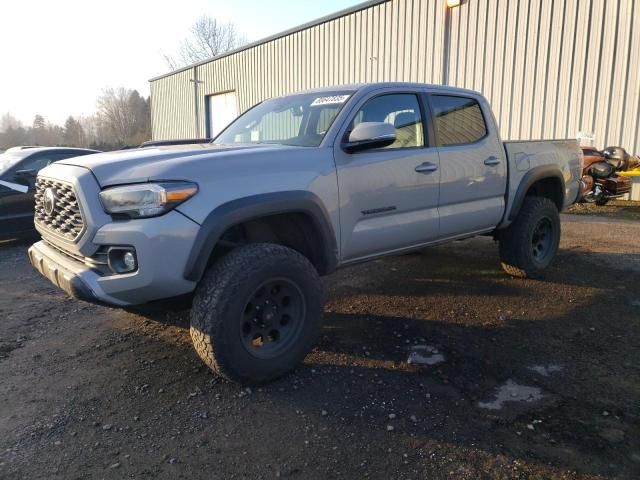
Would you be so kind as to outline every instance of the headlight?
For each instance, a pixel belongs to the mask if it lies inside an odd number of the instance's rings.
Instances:
[[[158,183],[136,184],[109,188],[100,192],[100,198],[105,211],[110,214],[123,215],[133,218],[151,217],[161,215],[169,211],[197,193],[198,189],[196,183],[184,182],[164,182]]]

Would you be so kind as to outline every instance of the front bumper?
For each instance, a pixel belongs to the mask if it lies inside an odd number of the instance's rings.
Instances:
[[[56,251],[41,241],[28,248],[28,253],[31,264],[44,276],[50,280],[55,285],[63,290],[70,295],[81,300],[93,303],[102,303],[94,292],[83,279],[82,272],[74,269],[72,265],[65,265],[64,257]],[[76,271],[69,270],[69,267]],[[117,300],[113,300],[115,305]]]
[[[120,306],[140,304],[155,300],[168,298],[188,293],[195,289],[196,283],[185,279],[183,275],[186,262],[194,239],[200,226],[180,213],[173,211],[159,217],[107,223],[98,229],[91,243],[97,246],[129,246],[134,248],[137,254],[138,269],[131,273],[107,275],[88,264],[51,246],[44,241],[34,244],[29,250],[29,257],[32,265],[55,285],[71,295],[84,301]]]

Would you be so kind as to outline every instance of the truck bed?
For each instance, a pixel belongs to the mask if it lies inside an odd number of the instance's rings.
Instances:
[[[564,207],[574,203],[580,191],[581,163],[580,152],[576,139],[559,139],[553,140],[503,141],[506,154],[510,160],[509,165],[507,192],[507,204],[505,220],[508,224],[509,214],[516,200],[517,192],[517,186],[526,184],[525,177],[539,167],[554,167],[563,166],[562,174],[564,181]]]

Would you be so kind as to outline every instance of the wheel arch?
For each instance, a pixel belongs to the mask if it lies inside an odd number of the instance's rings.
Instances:
[[[565,198],[565,182],[561,171],[557,166],[550,165],[537,167],[527,172],[522,178],[515,194],[508,216],[508,221],[511,222],[516,218],[521,208],[525,198],[529,195],[534,195],[548,198],[553,201],[559,211],[563,210]]]
[[[267,219],[287,219],[293,223],[293,216],[304,223],[297,223],[307,242],[311,242],[312,254],[306,253],[320,274],[325,274],[334,270],[338,262],[338,251],[336,238],[329,215],[321,201],[315,194],[307,191],[286,191],[249,196],[227,202],[212,210],[202,223],[192,247],[183,276],[190,281],[199,281],[207,267],[216,247],[226,233],[238,225],[256,224]]]

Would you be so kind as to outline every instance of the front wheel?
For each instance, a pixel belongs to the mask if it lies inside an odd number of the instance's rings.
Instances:
[[[503,269],[510,275],[523,278],[540,278],[555,256],[559,245],[561,230],[559,214],[557,207],[551,200],[542,197],[530,196],[525,198],[521,209],[515,221],[506,229],[501,232],[499,238],[499,251]]]
[[[192,306],[190,331],[195,349],[202,360],[216,373],[238,383],[255,384],[267,382],[285,374],[301,362],[317,338],[323,306],[320,279],[313,265],[301,254],[284,246],[272,244],[252,244],[234,249],[209,268],[197,289]]]

